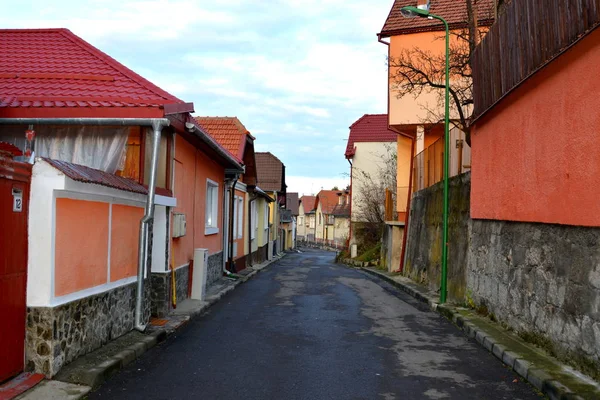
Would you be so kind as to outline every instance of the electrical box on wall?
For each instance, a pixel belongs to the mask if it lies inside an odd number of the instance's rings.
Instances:
[[[185,214],[179,213],[173,213],[173,237],[176,238],[181,237],[186,235],[186,219]]]

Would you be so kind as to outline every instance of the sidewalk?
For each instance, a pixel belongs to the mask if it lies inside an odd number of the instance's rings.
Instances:
[[[520,337],[472,310],[447,304],[442,305],[438,304],[438,296],[424,287],[405,277],[375,269],[361,267],[360,269],[384,280],[419,300],[429,305],[432,310],[436,311],[451,321],[468,336],[474,339],[501,361],[551,399],[600,399],[600,383],[599,383],[563,364],[540,349],[523,341]]]
[[[248,268],[238,274],[239,279],[233,279],[224,277],[208,288],[205,301],[187,299],[178,304],[169,316],[163,319],[153,319],[144,333],[132,331],[114,340],[97,350],[78,359],[62,368],[53,380],[45,380],[26,392],[14,398],[17,400],[53,400],[64,399],[77,400],[83,398],[91,391],[97,389],[100,385],[127,365],[134,361],[147,351],[163,341],[194,318],[201,315],[209,308],[238,286],[244,283],[268,266],[284,257],[286,253],[282,253],[271,260]]]

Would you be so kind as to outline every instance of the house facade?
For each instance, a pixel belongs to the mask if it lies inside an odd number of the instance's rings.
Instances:
[[[0,83],[0,141],[16,150],[12,159],[2,163],[18,165],[17,170],[32,171],[26,187],[18,187],[7,196],[15,203],[14,213],[27,212],[25,229],[30,233],[19,251],[26,255],[19,288],[11,297],[26,318],[26,324],[8,322],[11,337],[25,338],[25,343],[1,342],[0,354],[14,363],[0,379],[5,379],[26,368],[53,377],[67,363],[134,329],[144,330],[151,314],[168,308],[176,296],[181,299],[188,295],[189,265],[195,248],[208,249],[208,276],[222,276],[222,187],[227,175],[243,172],[244,166],[202,130],[190,115],[194,107],[162,90],[65,29],[40,29],[36,30],[0,30],[0,50],[7,62],[2,63]],[[36,63],[23,65],[27,59],[36,59]],[[174,236],[175,218],[179,227]],[[0,308],[8,300],[1,297]],[[48,43],[52,43],[53,51],[48,51]]]
[[[303,241],[314,241],[314,206],[316,198],[315,196],[301,196],[299,200],[298,216],[297,229],[297,234],[298,240]]]
[[[268,253],[270,257],[283,251],[286,238],[286,230],[282,228],[281,219],[281,210],[286,208],[286,190],[287,186],[285,183],[285,165],[275,156],[269,152],[256,152],[256,162],[258,186],[274,201],[269,204],[269,246]]]
[[[350,217],[349,191],[321,190],[317,195],[315,201],[315,241],[320,243],[338,247],[347,247],[347,243],[349,239]]]
[[[365,223],[372,219],[369,215],[371,209],[367,206],[370,199],[379,199],[383,205],[385,194],[385,188],[397,193],[398,188],[385,186],[396,185],[391,178],[387,183],[381,177],[387,166],[383,159],[396,157],[398,142],[398,134],[388,128],[388,116],[384,114],[366,114],[350,126],[349,136],[345,156],[349,162],[351,170],[350,201],[350,231],[349,235],[350,243],[355,243],[354,232],[357,224]],[[337,198],[333,198],[330,208],[337,203]]]

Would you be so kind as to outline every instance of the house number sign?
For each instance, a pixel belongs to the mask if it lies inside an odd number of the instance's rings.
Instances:
[[[22,212],[23,206],[23,200],[22,191],[23,190],[14,188],[12,189],[13,201],[13,212]]]

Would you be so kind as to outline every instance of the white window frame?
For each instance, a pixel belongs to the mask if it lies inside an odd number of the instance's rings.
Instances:
[[[219,233],[218,222],[218,202],[219,184],[211,179],[207,179],[206,188],[205,222],[205,235],[211,235]]]
[[[244,198],[240,196],[235,196],[236,215],[235,224],[237,225],[237,229],[234,228],[235,238],[240,239],[243,237],[243,232],[244,202]]]
[[[268,203],[265,203],[264,217],[263,220],[264,224],[264,228],[266,231],[269,227],[270,208]]]

